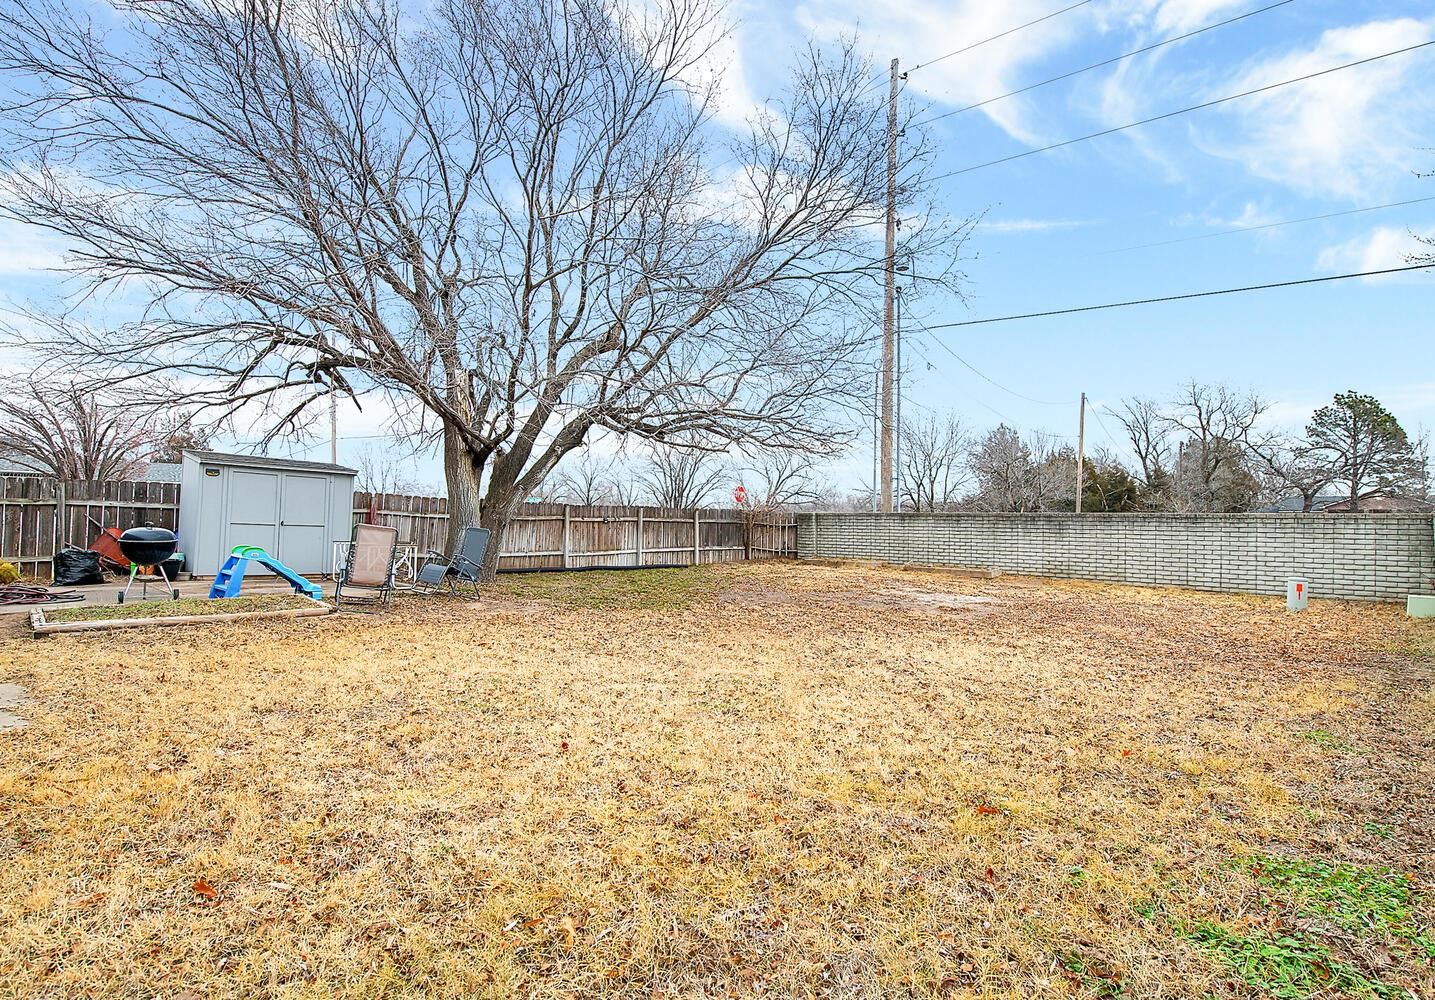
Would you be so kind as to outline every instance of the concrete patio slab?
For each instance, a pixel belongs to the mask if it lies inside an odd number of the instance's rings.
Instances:
[[[23,728],[29,723],[15,711],[29,701],[24,687],[14,683],[0,683],[0,733]]]

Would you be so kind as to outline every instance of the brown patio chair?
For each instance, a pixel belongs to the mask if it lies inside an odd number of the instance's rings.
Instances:
[[[355,525],[345,564],[338,577],[335,596],[336,608],[347,598],[352,603],[382,604],[387,605],[392,601],[398,541],[398,529],[390,526],[361,523]],[[362,594],[345,594],[345,588],[362,590]]]

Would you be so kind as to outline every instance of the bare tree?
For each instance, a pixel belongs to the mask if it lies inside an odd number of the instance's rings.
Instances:
[[[51,322],[68,358],[119,367],[113,377],[160,371],[190,376],[194,399],[239,416],[261,412],[270,435],[298,428],[333,395],[384,394],[442,441],[452,528],[479,521],[494,530],[486,572],[492,572],[504,528],[519,505],[594,428],[661,442],[828,450],[843,439],[843,411],[867,379],[869,304],[884,264],[870,233],[882,216],[886,185],[885,107],[853,45],[802,53],[788,94],[734,146],[731,175],[706,169],[712,86],[701,80],[722,13],[715,0],[671,0],[654,6],[591,0],[442,0],[418,9],[395,0],[111,2],[109,15],[94,22],[57,0],[0,7],[0,66],[11,90],[0,111],[0,214],[44,227],[68,241],[71,269],[97,287],[121,284],[149,295],[139,319],[102,330],[62,315]],[[926,209],[922,178],[930,153],[906,109],[900,185],[905,253],[922,252],[925,283],[954,282],[956,249],[970,228]]]
[[[1317,499],[1337,479],[1337,473],[1331,462],[1313,451],[1304,439],[1279,431],[1248,437],[1247,446],[1265,483],[1264,493],[1270,502],[1277,503],[1293,493],[1302,499],[1302,512],[1311,512]]]
[[[1161,405],[1149,398],[1134,397],[1122,401],[1122,410],[1106,410],[1122,424],[1140,467],[1141,485],[1150,500],[1156,502],[1169,490],[1172,465],[1172,425],[1165,417]]]
[[[559,468],[554,491],[555,499],[561,502],[583,505],[614,504],[624,503],[620,481],[626,478],[622,463],[616,458],[600,458],[588,447],[577,453],[570,453],[567,460]]]
[[[376,448],[365,445],[355,464],[356,471],[355,488],[359,491],[377,495],[386,494],[422,494],[424,490],[405,468],[391,448]]]
[[[977,509],[994,512],[1031,512],[1047,510],[1075,510],[1076,457],[1074,449],[1061,443],[1055,436],[1038,432],[1026,440],[1015,430],[1003,424],[990,431],[974,444],[968,460],[978,488],[971,502]]]
[[[813,480],[815,471],[813,456],[787,451],[772,451],[753,456],[739,471],[739,483],[734,492],[734,502],[742,513],[744,558],[751,559],[754,549],[772,554],[789,554],[786,530],[776,527],[773,518],[780,511],[790,509],[800,504],[816,502],[821,498]]]
[[[1162,418],[1180,441],[1174,470],[1173,499],[1176,510],[1225,512],[1249,510],[1260,493],[1260,482],[1248,464],[1250,438],[1268,404],[1253,393],[1241,393],[1222,385],[1207,385],[1189,381]]]
[[[738,482],[747,498],[749,504],[770,512],[818,502],[823,497],[816,481],[816,467],[815,456],[786,450],[764,452],[750,458],[738,469]]]
[[[678,508],[700,507],[714,496],[730,475],[730,471],[718,457],[709,452],[669,447],[657,447],[638,477],[653,505]]]
[[[1030,449],[1015,429],[1002,424],[988,432],[973,444],[970,456],[970,466],[978,488],[972,500],[977,509],[993,512],[1018,512],[1031,509],[1028,485],[1032,457]]]
[[[168,416],[160,420],[156,433],[157,440],[154,451],[148,456],[151,462],[178,464],[185,450],[208,450],[210,446],[210,433],[208,429],[195,424],[192,417],[182,414]]]
[[[100,395],[73,384],[49,385],[14,377],[0,396],[0,453],[25,467],[64,480],[95,481],[130,478],[143,472],[146,456],[163,443],[170,429],[156,409],[130,405],[129,401]]]
[[[971,445],[971,435],[953,413],[940,418],[934,413],[904,423],[902,430],[902,502],[904,509],[915,511],[937,511],[947,509],[961,500],[972,479],[966,461]]]

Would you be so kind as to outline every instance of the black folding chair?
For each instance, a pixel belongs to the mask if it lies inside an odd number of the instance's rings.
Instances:
[[[446,589],[449,594],[458,596],[466,584],[476,598],[480,596],[478,585],[482,564],[491,534],[489,529],[478,527],[464,528],[453,557],[445,557],[443,553],[430,551],[427,562],[420,568],[413,588],[420,593],[431,594]]]

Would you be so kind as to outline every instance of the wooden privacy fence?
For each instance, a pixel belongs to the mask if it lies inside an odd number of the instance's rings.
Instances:
[[[522,507],[503,540],[500,569],[516,569],[709,563],[797,554],[795,515],[776,512],[751,525],[750,536],[745,538],[744,511],[732,509],[679,509],[627,506],[586,506],[530,502]],[[87,547],[104,527],[128,528],[149,523],[179,531],[184,546],[183,527],[178,523],[180,484],[125,481],[97,482],[64,482],[37,476],[0,477],[0,559],[15,563],[24,575],[45,579],[51,576],[53,555],[67,545]],[[354,521],[371,520],[398,528],[401,542],[414,546],[418,553],[446,548],[448,513],[444,497],[354,493]]]
[[[177,530],[179,484],[122,481],[100,482],[68,482],[40,477],[0,477],[0,559],[15,563],[23,574],[49,578],[53,554],[68,545],[87,547],[103,527],[127,528],[148,523]]]
[[[745,538],[745,513],[737,509],[671,508],[634,506],[525,503],[503,537],[500,570],[545,569],[708,563],[796,555],[796,516],[785,512],[770,513],[751,525],[751,537]],[[444,498],[355,493],[354,521],[368,520],[398,528],[401,542],[415,545],[419,552],[445,549],[448,517]]]

